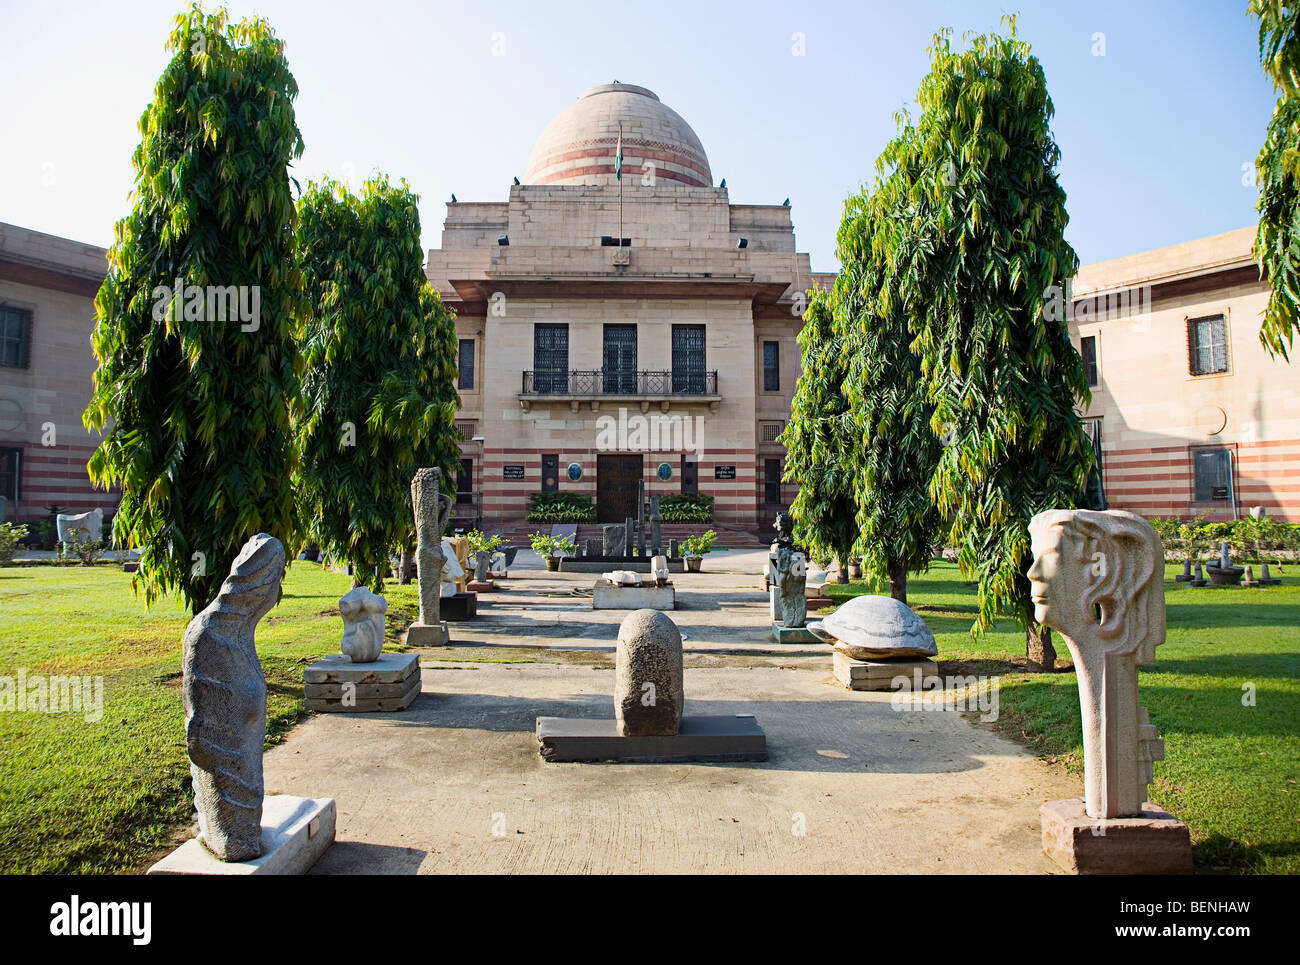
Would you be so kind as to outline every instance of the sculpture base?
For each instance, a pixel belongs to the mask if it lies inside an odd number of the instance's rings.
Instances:
[[[488,580],[506,579],[510,578],[508,572],[503,571],[501,572],[488,572]]]
[[[835,601],[832,598],[823,596],[811,596],[806,598],[806,606],[808,610],[814,610],[833,605]]]
[[[1142,817],[1099,819],[1087,816],[1083,798],[1073,798],[1045,803],[1040,808],[1043,851],[1061,868],[1072,874],[1193,874],[1192,850],[1187,826],[1149,802],[1144,804]]]
[[[537,718],[536,731],[541,757],[548,762],[589,762],[610,761],[638,763],[765,761],[767,757],[765,734],[751,715],[729,716],[683,716],[676,736],[624,736],[618,733],[618,721],[545,717]]]
[[[471,580],[467,585],[467,590],[472,593],[480,593],[491,592],[495,589],[494,584],[491,579],[480,580]]]
[[[406,642],[407,646],[442,646],[450,643],[450,638],[445,621],[434,625],[428,625],[420,623],[412,623],[407,631]]]
[[[336,822],[336,806],[333,798],[310,799],[289,795],[271,795],[264,798],[262,822],[262,856],[247,862],[225,862],[220,860],[197,838],[191,839],[151,867],[147,873],[151,875],[287,875],[304,874],[312,867],[334,841]]]
[[[852,659],[836,649],[833,653],[833,674],[837,682],[848,689],[858,691],[885,691],[894,689],[894,679],[901,676],[907,678],[909,688],[915,689],[917,679],[924,681],[938,676],[937,664],[929,658],[869,661]]]
[[[772,626],[772,634],[778,643],[785,644],[820,643],[823,641],[805,627],[787,627],[775,622]]]
[[[617,585],[603,579],[595,583],[593,589],[593,609],[614,609],[633,610],[645,608],[666,611],[675,610],[675,587],[670,583],[662,587],[650,582],[635,586]]]
[[[346,655],[336,654],[315,663],[304,671],[304,705],[306,709],[319,712],[359,713],[366,712],[400,711],[410,705],[422,690],[418,655],[414,653],[383,653],[376,662],[353,664]]]
[[[440,598],[440,615],[444,621],[457,622],[465,622],[477,615],[477,593],[462,592],[451,596]]]

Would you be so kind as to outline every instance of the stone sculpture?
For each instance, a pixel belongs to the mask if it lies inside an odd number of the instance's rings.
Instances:
[[[788,547],[782,546],[775,549],[771,557],[771,568],[773,584],[777,591],[774,600],[774,616],[784,627],[791,628],[803,627],[806,623],[807,611],[806,584],[807,564],[803,555]]]
[[[933,633],[920,617],[905,604],[891,597],[875,595],[864,595],[852,598],[823,620],[809,624],[808,629],[851,659],[873,661],[909,658],[913,659],[937,656],[938,648]]]
[[[612,524],[604,526],[602,531],[603,539],[602,553],[606,558],[623,557],[626,553],[626,524]]]
[[[793,520],[789,514],[782,512],[777,514],[773,527],[778,534],[772,545],[773,553],[779,547],[794,548],[793,531]]]
[[[652,557],[651,566],[652,573],[655,584],[661,587],[667,585],[669,578],[669,570],[667,556],[658,554]]]
[[[102,541],[103,525],[103,509],[97,508],[89,512],[80,514],[58,514],[56,518],[56,528],[59,542],[66,545],[69,541],[73,532],[79,530],[82,534],[82,538],[92,541]]]
[[[341,644],[341,653],[350,657],[352,663],[372,663],[378,659],[383,649],[387,603],[384,597],[373,593],[366,586],[357,586],[339,600],[339,611],[344,623],[344,632]]]
[[[678,734],[684,705],[682,643],[681,634],[671,619],[657,610],[641,609],[632,613],[621,624],[617,640],[614,700],[618,734],[624,736],[674,736]]]
[[[623,586],[640,586],[643,581],[641,575],[635,571],[625,570],[615,570],[603,574],[604,579],[616,585]]]
[[[457,594],[457,581],[464,577],[465,573],[451,540],[444,537],[441,544],[444,559],[439,586],[439,598],[453,597]]]
[[[1207,564],[1205,569],[1214,585],[1238,585],[1243,577],[1244,569],[1231,563],[1230,554],[1230,544],[1226,541],[1220,543],[1220,557],[1217,564],[1213,563]]]
[[[266,716],[266,684],[255,646],[254,634],[257,623],[276,604],[285,564],[283,544],[265,533],[248,540],[234,562],[214,601],[192,620],[184,633],[182,698],[185,712],[186,740],[202,843],[219,859],[229,862],[244,862],[260,856],[263,801],[263,750]]]
[[[1085,807],[1090,818],[1122,818],[1142,815],[1154,761],[1163,758],[1163,744],[1138,701],[1137,667],[1154,659],[1156,646],[1165,640],[1163,573],[1164,552],[1160,537],[1148,523],[1136,514],[1120,511],[1058,510],[1037,514],[1029,524],[1034,562],[1028,573],[1037,621],[1058,631],[1067,641],[1077,672],[1083,726]]]
[[[419,591],[419,624],[432,626],[439,625],[442,573],[447,561],[442,544],[443,534],[450,516],[452,500],[441,492],[442,471],[437,468],[420,468],[412,480],[411,490],[417,534],[417,556]]]

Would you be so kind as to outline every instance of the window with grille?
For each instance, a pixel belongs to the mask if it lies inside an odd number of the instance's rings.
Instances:
[[[674,393],[704,394],[706,388],[705,326],[701,325],[672,325],[672,377]]]
[[[1228,372],[1226,333],[1226,322],[1223,315],[1187,320],[1187,336],[1189,356],[1189,370],[1191,375],[1201,375]]]
[[[1091,387],[1098,386],[1098,373],[1096,336],[1088,336],[1080,338],[1080,353],[1082,357],[1084,369],[1087,377],[1087,384]]]
[[[637,326],[633,324],[606,324],[603,329],[603,392],[613,394],[633,394],[637,388]]]
[[[457,429],[461,434],[465,441],[470,441],[476,433],[476,422],[473,420],[457,420],[455,424]]]
[[[32,312],[8,306],[0,306],[0,366],[25,368],[29,366]]]
[[[534,324],[534,379],[535,391],[539,393],[558,393],[567,391],[569,357],[568,324]]]
[[[762,442],[767,443],[776,443],[785,425],[785,422],[764,422],[760,424],[760,437]]]
[[[781,503],[781,459],[765,459],[765,479],[764,483],[765,503],[774,505]]]
[[[475,347],[473,339],[460,339],[459,344],[459,367],[458,385],[461,390],[468,391],[474,390],[475,384]]]
[[[7,511],[11,514],[19,497],[19,482],[21,458],[21,450],[17,448],[0,448],[0,498],[4,498],[8,502]]]
[[[1231,499],[1232,486],[1230,453],[1226,446],[1194,450],[1192,454],[1194,474],[1194,502],[1228,501]]]
[[[779,347],[779,343],[775,341],[763,341],[763,390],[773,392],[780,390]]]
[[[469,504],[473,502],[473,460],[468,458],[462,458],[456,480],[457,495],[456,502],[460,504]]]

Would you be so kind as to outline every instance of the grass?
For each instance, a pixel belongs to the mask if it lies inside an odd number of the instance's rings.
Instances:
[[[181,638],[189,616],[167,601],[148,610],[128,591],[130,577],[117,566],[0,568],[0,675],[60,674],[104,677],[103,717],[89,722],[85,713],[0,712],[0,872],[82,873],[133,870],[174,842],[175,829],[192,818],[180,690]],[[302,716],[302,666],[336,650],[341,633],[336,601],[350,587],[350,578],[299,561],[290,567],[280,604],[260,623],[256,640],[268,687],[268,746],[278,742]],[[390,636],[405,628],[415,616],[415,586],[388,586]],[[386,649],[397,649],[394,636]]]
[[[1140,670],[1140,698],[1165,741],[1165,760],[1156,764],[1150,798],[1190,826],[1199,871],[1300,874],[1300,625],[1300,580],[1289,567],[1281,586],[1265,590],[1235,587],[1193,589],[1173,581],[1181,566],[1166,567],[1167,640],[1157,650],[1157,659]],[[935,562],[928,573],[909,578],[908,600],[934,631],[940,648],[941,673],[1002,673],[998,729],[1071,771],[1082,771],[1081,729],[1076,678],[1072,670],[1048,675],[1023,673],[1025,636],[1009,619],[975,642],[968,634],[976,612],[975,590],[962,582],[954,564]],[[829,592],[836,599],[870,591],[857,581],[846,586],[831,584]],[[1069,664],[1069,652],[1057,636],[1058,668]]]

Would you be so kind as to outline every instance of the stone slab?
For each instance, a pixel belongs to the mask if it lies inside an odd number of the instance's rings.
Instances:
[[[836,680],[847,689],[859,691],[884,691],[894,689],[893,680],[899,676],[905,676],[911,681],[916,680],[916,672],[920,671],[920,680],[938,676],[938,665],[931,659],[908,659],[888,661],[871,661],[855,660],[837,650],[833,652],[833,673]]]
[[[805,627],[785,627],[775,622],[772,626],[772,633],[777,642],[783,644],[795,644],[812,643],[821,644],[823,641]]]
[[[466,622],[477,615],[477,593],[463,592],[447,597],[442,597],[440,601],[440,615],[445,622]]]
[[[334,842],[336,823],[336,806],[333,798],[305,798],[289,795],[271,795],[264,798],[262,821],[262,856],[248,862],[222,862],[197,838],[191,839],[150,868],[147,873],[151,875],[293,875],[306,873]]]
[[[304,709],[326,713],[349,713],[394,712],[403,710],[410,706],[423,690],[421,676],[417,674],[403,685],[375,685],[385,687],[403,687],[399,693],[373,696],[366,696],[361,693],[362,687],[358,686],[358,692],[345,703],[341,692],[343,686],[337,685],[340,692],[337,696],[314,695],[304,692]]]
[[[406,642],[407,646],[442,646],[451,642],[445,621],[435,625],[428,625],[417,623],[411,624],[407,631]]]
[[[1149,802],[1144,803],[1142,817],[1098,819],[1087,816],[1082,797],[1046,802],[1040,809],[1043,851],[1066,872],[1074,874],[1193,874],[1193,861],[1189,830],[1186,825]]]
[[[594,559],[588,558],[561,557],[559,568],[561,572],[584,573],[603,573],[620,569],[647,574],[651,572],[651,559],[647,557],[603,557]],[[684,559],[670,557],[668,561],[669,572],[685,572]]]
[[[633,610],[646,608],[664,611],[675,609],[675,588],[670,584],[662,587],[651,584],[644,584],[640,586],[621,586],[612,584],[604,580],[598,580],[593,587],[593,609],[614,609]]]
[[[809,610],[817,609],[833,605],[835,601],[832,598],[823,596],[811,596],[806,598],[806,605]]]
[[[752,715],[728,716],[683,716],[676,736],[623,736],[619,734],[616,721],[573,718],[539,717],[536,722],[536,733],[542,758],[549,762],[586,762],[609,761],[640,763],[763,761],[767,759],[766,736]]]
[[[382,653],[375,662],[355,664],[345,654],[333,654],[307,667],[303,673],[304,685],[312,685],[352,683],[357,685],[370,684],[400,684],[419,674],[419,655],[412,653]]]
[[[491,579],[481,581],[475,580],[469,581],[467,585],[468,592],[473,593],[479,593],[492,592],[495,588]]]

